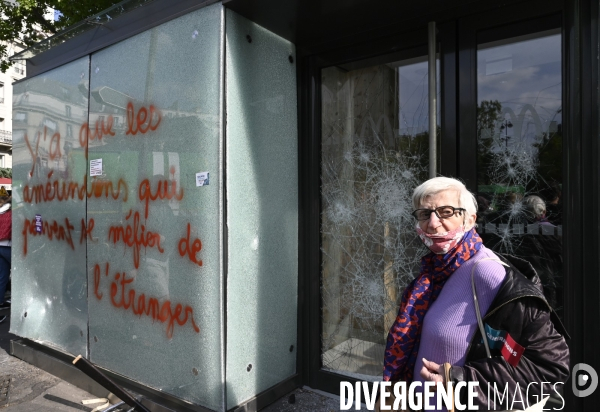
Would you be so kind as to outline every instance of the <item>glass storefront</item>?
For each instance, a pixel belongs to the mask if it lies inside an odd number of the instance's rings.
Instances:
[[[500,252],[511,254],[530,261],[542,280],[545,296],[561,317],[563,312],[563,269],[562,246],[563,223],[562,208],[563,145],[562,118],[561,36],[558,30],[479,45],[477,57],[478,102],[477,113],[477,174],[478,228],[486,245]]]
[[[420,259],[426,252],[416,239],[410,199],[413,188],[428,178],[428,97],[426,56],[373,66],[371,59],[362,68],[360,62],[323,68],[321,72],[321,306],[321,362],[324,370],[373,381],[380,377],[383,351],[388,330],[395,318],[401,292],[418,272]],[[561,36],[557,30],[478,45],[477,51],[477,147],[475,152],[464,146],[459,150],[477,166],[478,231],[489,248],[530,260],[542,279],[546,296],[553,307],[562,315],[562,223],[561,200],[562,174],[562,119]]]
[[[420,258],[425,251],[414,235],[411,195],[414,188],[427,178],[429,149],[428,66],[425,56],[391,63],[352,69],[334,66],[322,70],[321,84],[322,106],[321,198],[322,284],[322,363],[324,369],[370,380],[379,379],[382,368],[382,355],[388,331],[396,316],[398,299],[404,288],[418,272]]]
[[[183,10],[177,0],[163,20],[160,0],[143,6],[153,20],[148,29],[135,19],[129,37],[108,33],[116,22],[104,22],[89,51],[67,54],[64,65],[56,66],[61,46],[30,56],[40,73],[14,85],[14,260],[23,264],[13,271],[12,332],[65,353],[84,355],[103,368],[178,399],[215,410],[227,410],[260,396],[270,400],[278,385],[306,385],[335,394],[341,381],[380,381],[386,337],[405,287],[418,273],[420,260],[427,250],[415,234],[411,191],[429,177],[427,21],[436,21],[438,62],[438,174],[462,179],[478,199],[478,231],[489,248],[529,260],[543,281],[544,293],[571,333],[572,363],[596,361],[592,342],[598,341],[588,306],[596,303],[598,242],[592,230],[598,219],[590,213],[597,208],[597,53],[597,3],[526,0],[516,5],[497,2],[448,2],[438,8],[381,1],[322,7],[318,2],[282,2],[290,13],[278,13],[269,1],[212,3]],[[586,403],[565,392],[571,406]],[[318,25],[301,24],[314,17]]]

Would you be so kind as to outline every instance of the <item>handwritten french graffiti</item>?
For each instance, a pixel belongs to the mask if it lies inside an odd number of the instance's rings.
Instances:
[[[26,257],[28,249],[28,236],[46,236],[50,242],[55,240],[66,242],[73,251],[75,247],[73,240],[72,235],[74,228],[68,218],[64,218],[64,223],[61,221],[53,220],[49,221],[47,220],[43,222],[41,232],[36,232],[36,218],[24,220],[22,232],[23,238],[23,253]],[[95,222],[93,218],[90,218],[86,225],[85,219],[81,218],[81,235],[79,240],[79,244],[83,244],[86,239],[93,241],[92,234]]]
[[[115,185],[110,180],[100,179],[93,179],[90,185],[87,184],[87,176],[85,176],[81,185],[77,182],[58,178],[54,178],[52,169],[48,174],[46,183],[37,184],[30,186],[26,184],[23,189],[23,198],[26,203],[36,203],[50,202],[55,200],[60,201],[75,200],[73,199],[83,200],[86,198],[99,198],[103,197],[107,198],[111,197],[115,200],[122,198],[122,202],[126,202],[128,197],[128,186],[124,179],[120,178]]]
[[[144,134],[151,130],[154,131],[157,129],[161,122],[162,117],[160,112],[151,104],[147,110],[146,107],[142,107],[136,112],[133,103],[129,102],[127,106],[127,128],[126,135],[135,135],[139,133]]]
[[[35,141],[35,153],[34,151],[27,135],[27,134],[24,135],[24,139],[27,147],[32,158],[32,167],[29,173],[29,176],[33,176],[38,159],[39,149],[39,145],[41,141],[42,137],[41,132],[37,132],[37,137]],[[48,156],[50,160],[54,160],[62,156],[61,152],[61,148],[60,139],[61,141],[60,133],[56,132],[51,136],[48,152]],[[46,141],[47,137],[47,127],[44,127],[43,136],[43,140]]]
[[[93,218],[89,219],[87,225],[84,219],[82,217],[81,222],[81,229],[80,244],[83,244],[84,241],[88,240],[91,242],[96,242],[93,238],[92,233],[94,228],[95,222]]]
[[[47,236],[48,240],[52,241],[53,239],[66,242],[74,250],[74,245],[71,234],[74,227],[70,222],[68,218],[64,218],[64,224],[54,220],[50,222],[44,220],[41,233],[36,231],[35,223],[35,218],[31,219],[25,219],[22,231],[23,239],[24,237],[23,248],[23,254],[27,255],[28,236]]]
[[[133,248],[133,257],[135,269],[139,268],[140,256],[140,248],[155,247],[161,253],[165,252],[161,245],[161,234],[146,229],[146,225],[140,223],[140,215],[137,210],[133,215],[133,221],[129,220],[132,215],[132,210],[130,210],[125,219],[125,224],[110,226],[108,237],[114,244],[120,242],[129,247]]]
[[[94,128],[90,128],[88,123],[86,122],[81,125],[79,133],[79,140],[80,146],[86,148],[86,159],[87,157],[87,149],[90,141],[96,140],[100,141],[106,135],[114,136],[115,132],[112,130],[114,121],[113,116],[109,115],[105,122],[103,117],[98,119],[95,123]]]
[[[169,300],[165,300],[161,303],[156,297],[148,297],[143,293],[138,295],[136,289],[131,286],[135,279],[127,277],[126,272],[116,272],[110,284],[110,302],[113,307],[125,310],[131,310],[134,314],[141,318],[143,315],[161,323],[167,323],[166,334],[169,339],[173,337],[175,325],[184,326],[188,321],[195,332],[199,333],[200,329],[196,324],[193,317],[193,309],[189,305],[184,306],[180,303],[173,303]],[[101,290],[101,268],[99,264],[95,264],[94,269],[94,295],[98,301],[103,299],[104,294]],[[105,264],[104,276],[109,278],[109,263]]]
[[[177,243],[169,244],[163,236],[148,222],[151,203],[159,201],[182,201],[185,189],[178,187],[175,168],[170,167],[171,179],[154,180],[144,179],[139,183],[137,197],[138,206],[131,208],[119,222],[98,227],[93,218],[81,218],[79,233],[75,229],[76,223],[67,217],[63,219],[44,219],[41,228],[36,226],[36,219],[24,219],[21,232],[23,239],[23,256],[27,255],[32,236],[42,236],[44,241],[61,242],[75,251],[76,241],[73,237],[79,236],[79,245],[97,242],[98,234],[114,246],[120,244],[131,250],[135,269],[139,269],[141,251],[150,248],[162,254],[167,249],[179,251],[179,256],[197,266],[202,266],[201,252],[203,245],[189,222]],[[37,205],[50,202],[84,201],[91,198],[101,198],[124,203],[128,201],[129,186],[124,178],[112,181],[95,177],[90,179],[86,174],[80,182],[63,178],[55,170],[40,172],[42,156],[52,161],[63,157],[60,132],[49,131],[45,126],[43,131],[36,132],[34,139],[24,136],[25,144],[33,162],[28,176],[36,179],[27,181],[23,188],[23,198],[26,203]],[[145,295],[136,290],[136,276],[144,277],[142,270],[133,276],[121,270],[110,270],[109,263],[94,264],[93,277],[94,282],[93,295],[98,301],[107,300],[112,307],[125,311],[130,311],[139,318],[146,317],[166,325],[167,338],[172,338],[176,327],[190,326],[196,334],[201,332],[194,320],[194,311],[192,307],[178,302]],[[154,105],[135,107],[133,102],[128,102],[126,110],[126,136],[144,135],[158,129],[162,120],[161,112]],[[98,119],[91,125],[86,122],[81,125],[79,132],[79,144],[85,151],[86,160],[88,147],[92,141],[99,141],[115,135],[113,115]]]
[[[192,243],[190,240],[190,236],[191,226],[189,222],[187,225],[187,235],[185,238],[181,238],[178,244],[178,250],[181,257],[187,256],[189,260],[202,267],[202,260],[198,260],[196,255],[202,248],[202,243],[197,237]]]
[[[144,216],[147,220],[149,211],[149,202],[159,199],[172,199],[174,198],[179,201],[183,198],[184,194],[183,188],[180,188],[178,193],[177,190],[177,184],[176,180],[158,180],[156,183],[156,187],[154,193],[153,192],[149,179],[145,179],[139,184],[138,194],[139,200],[145,203],[145,209]]]

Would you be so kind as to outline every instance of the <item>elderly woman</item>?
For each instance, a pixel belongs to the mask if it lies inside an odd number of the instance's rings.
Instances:
[[[482,410],[494,409],[493,400],[497,410],[517,408],[523,409],[538,402],[542,393],[541,382],[565,382],[568,376],[569,351],[564,338],[564,329],[546,301],[539,285],[539,280],[527,262],[511,258],[509,263],[485,247],[475,229],[477,205],[474,197],[461,182],[451,178],[437,177],[427,181],[414,190],[413,199],[416,232],[431,252],[422,258],[420,275],[408,286],[403,295],[397,318],[389,332],[385,353],[383,380],[388,381],[431,381],[445,383],[446,376],[455,384],[461,381],[477,381],[479,385],[475,404]],[[488,382],[491,386],[490,399],[495,384],[504,400],[488,399]],[[482,322],[480,327],[474,299],[475,288]],[[461,404],[467,404],[467,390],[459,392]],[[484,328],[490,337],[484,344],[480,328]],[[552,392],[552,386],[547,384],[543,389],[544,397]],[[538,383],[526,391],[530,382]],[[510,405],[515,395],[517,400],[516,405]],[[504,348],[506,341],[512,352]],[[502,394],[507,387],[509,396]]]

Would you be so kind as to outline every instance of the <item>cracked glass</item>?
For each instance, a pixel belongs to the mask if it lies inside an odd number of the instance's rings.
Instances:
[[[88,324],[86,261],[86,246],[84,237],[86,212],[86,197],[75,196],[75,190],[84,184],[84,173],[76,173],[86,168],[85,152],[80,146],[76,135],[70,134],[68,130],[77,129],[88,119],[88,97],[87,93],[89,58],[85,57],[14,85],[13,102],[13,216],[11,332],[68,353],[87,356]]]
[[[90,64],[90,100],[89,121],[78,135],[86,150],[89,168],[83,171],[89,184],[87,254],[90,362],[159,391],[212,410],[223,410],[222,381],[223,371],[221,294],[222,278],[222,153],[221,80],[223,9],[219,3],[189,13],[92,54]]]
[[[477,120],[477,136],[478,230],[487,246],[499,252],[512,254],[530,261],[542,280],[545,297],[562,318],[563,263],[562,258],[562,109],[561,36],[558,30],[479,45],[477,57],[478,95]]]
[[[388,331],[396,316],[400,297],[405,286],[418,274],[420,258],[426,251],[415,234],[411,197],[413,189],[428,177],[428,68],[426,55],[409,60],[363,67],[358,62],[349,67],[334,66],[322,70],[321,88],[322,100],[321,227],[322,365],[324,369],[366,380],[377,380],[381,377],[385,344]]]

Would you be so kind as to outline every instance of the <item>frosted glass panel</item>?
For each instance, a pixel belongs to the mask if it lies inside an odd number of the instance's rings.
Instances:
[[[87,122],[88,110],[87,88],[90,59],[86,57],[15,85],[13,97],[13,206],[12,287],[11,332],[23,337],[36,340],[74,354],[87,354],[87,314],[86,241],[82,233],[85,229],[85,211],[87,195],[84,184],[85,168],[85,150],[77,139],[80,128]]]
[[[252,397],[294,374],[296,370],[298,208],[296,70],[294,45],[232,12],[227,10],[226,38],[227,168],[228,263],[227,296],[227,408],[232,407]]]
[[[93,196],[89,199],[88,218],[95,228],[88,238],[88,252],[90,359],[98,365],[193,403],[220,410],[222,405],[221,284],[221,214],[219,204],[221,197],[221,54],[222,6],[215,4],[171,21],[92,55],[91,65],[90,132],[88,136],[90,172]]]

